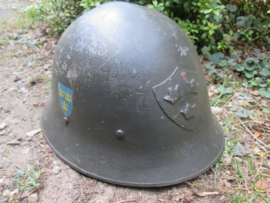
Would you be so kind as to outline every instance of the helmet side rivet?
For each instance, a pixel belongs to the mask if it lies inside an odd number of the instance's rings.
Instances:
[[[67,125],[69,121],[67,117],[64,117],[64,120]]]
[[[122,138],[124,136],[124,132],[122,130],[118,130],[116,131],[116,135],[118,138]]]

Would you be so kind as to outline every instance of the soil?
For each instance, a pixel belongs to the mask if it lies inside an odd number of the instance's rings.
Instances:
[[[0,162],[0,202],[42,202],[46,203],[57,202],[89,202],[93,203],[122,202],[135,202],[142,203],[165,202],[228,202],[230,193],[234,195],[235,191],[228,190],[224,191],[224,184],[220,181],[215,181],[214,169],[211,169],[204,174],[188,182],[169,187],[155,188],[146,189],[138,188],[122,187],[102,182],[85,176],[72,169],[58,158],[51,149],[45,140],[40,130],[40,119],[42,110],[46,102],[50,96],[50,88],[51,66],[53,57],[53,53],[57,43],[57,39],[43,35],[44,27],[31,26],[26,29],[21,29],[13,23],[22,17],[17,13],[31,3],[24,1],[8,1],[0,0],[0,21],[1,25],[0,36],[0,42],[7,40],[9,41],[7,45],[0,45],[0,124],[6,125],[0,132],[0,151],[1,155]],[[25,134],[37,129],[37,133],[33,135]],[[202,193],[204,192],[214,192],[212,193]]]

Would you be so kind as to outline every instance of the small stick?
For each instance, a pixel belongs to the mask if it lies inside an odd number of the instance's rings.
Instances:
[[[133,200],[123,200],[115,202],[113,203],[121,203],[130,202],[134,201],[137,202],[134,198]]]
[[[255,143],[259,145],[263,150],[267,152],[267,150],[261,145],[256,141]]]
[[[262,144],[266,146],[268,146],[256,137],[254,137],[254,136],[251,132],[244,124],[238,117],[236,117],[237,119],[243,126],[250,134],[252,137],[253,137]]]

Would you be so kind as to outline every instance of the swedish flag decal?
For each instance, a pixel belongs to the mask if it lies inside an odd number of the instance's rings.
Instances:
[[[59,82],[58,83],[58,92],[59,102],[62,110],[65,116],[69,116],[72,112],[73,104],[72,97],[73,91]]]

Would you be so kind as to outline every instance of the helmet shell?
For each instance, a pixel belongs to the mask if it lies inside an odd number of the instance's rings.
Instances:
[[[41,119],[42,129],[49,144],[59,157],[70,166],[86,175],[111,183],[128,186],[151,187],[165,186],[179,183],[193,178],[201,174],[211,167],[222,154],[224,145],[224,133],[211,112],[207,88],[199,58],[195,48],[187,35],[176,23],[166,16],[154,10],[138,5],[122,2],[111,2],[102,5],[86,13],[71,24],[62,35],[56,47],[53,63],[52,88],[51,98],[44,108]]]

